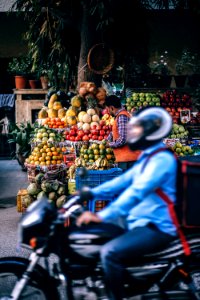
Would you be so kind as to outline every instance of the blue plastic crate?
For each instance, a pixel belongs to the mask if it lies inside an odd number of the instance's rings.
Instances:
[[[87,186],[92,188],[97,186],[120,175],[122,174],[122,169],[120,168],[112,168],[108,170],[89,170],[87,171],[87,175],[83,178],[82,178],[79,176],[78,175],[79,169],[76,170],[76,178],[75,176],[76,184],[76,189],[78,190],[82,188],[83,186]]]
[[[83,178],[81,178],[78,174],[79,170],[77,168],[76,173],[76,189],[78,190],[82,188],[83,186],[87,186],[92,188],[97,186],[120,175],[123,173],[122,169],[118,168],[111,168],[113,169],[105,170],[91,170],[87,171],[87,175]],[[100,210],[107,205],[107,204],[115,199],[114,196],[110,198],[109,198],[94,200],[89,200],[88,203],[88,208],[90,211],[95,212]]]

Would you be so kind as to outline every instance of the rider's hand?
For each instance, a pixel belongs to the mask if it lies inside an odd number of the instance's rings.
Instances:
[[[99,223],[102,222],[101,218],[97,216],[99,215],[93,213],[89,211],[86,211],[84,212],[77,218],[76,223],[77,226],[81,226],[83,224],[89,224],[91,222]]]

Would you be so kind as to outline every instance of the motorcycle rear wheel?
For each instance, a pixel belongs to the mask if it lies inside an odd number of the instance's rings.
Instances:
[[[8,300],[12,299],[10,295],[17,281],[17,280],[21,278],[24,271],[23,265],[23,267],[19,267],[19,265],[7,264],[0,264],[0,300]],[[39,277],[33,276],[33,278],[29,280],[29,281],[22,293],[22,294],[19,299],[20,300],[54,300],[58,299],[57,295],[56,295],[48,284],[45,284],[45,279],[44,277],[41,281],[41,277]]]

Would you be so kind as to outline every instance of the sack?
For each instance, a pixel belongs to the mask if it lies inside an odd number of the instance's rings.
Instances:
[[[185,228],[200,228],[200,162],[193,162],[185,160],[181,160],[175,156],[177,160],[178,167],[177,168],[177,201],[175,206],[175,210],[178,218],[179,224],[180,225]],[[148,157],[143,166],[142,170],[143,170],[151,157],[162,151],[168,151],[174,154],[174,152],[168,148],[164,147],[155,151]],[[159,192],[168,198],[162,191]]]
[[[186,228],[195,227],[200,227],[200,163],[196,162],[192,162],[184,160],[182,161],[178,160],[177,181],[177,202],[176,209],[180,224],[181,225]]]

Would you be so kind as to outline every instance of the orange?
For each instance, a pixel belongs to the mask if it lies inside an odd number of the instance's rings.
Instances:
[[[57,160],[57,164],[61,164],[63,162],[61,160]]]
[[[56,164],[56,160],[52,160],[51,163],[51,164],[55,165]]]
[[[48,152],[47,155],[48,156],[52,157],[50,156],[52,156],[52,152]]]

